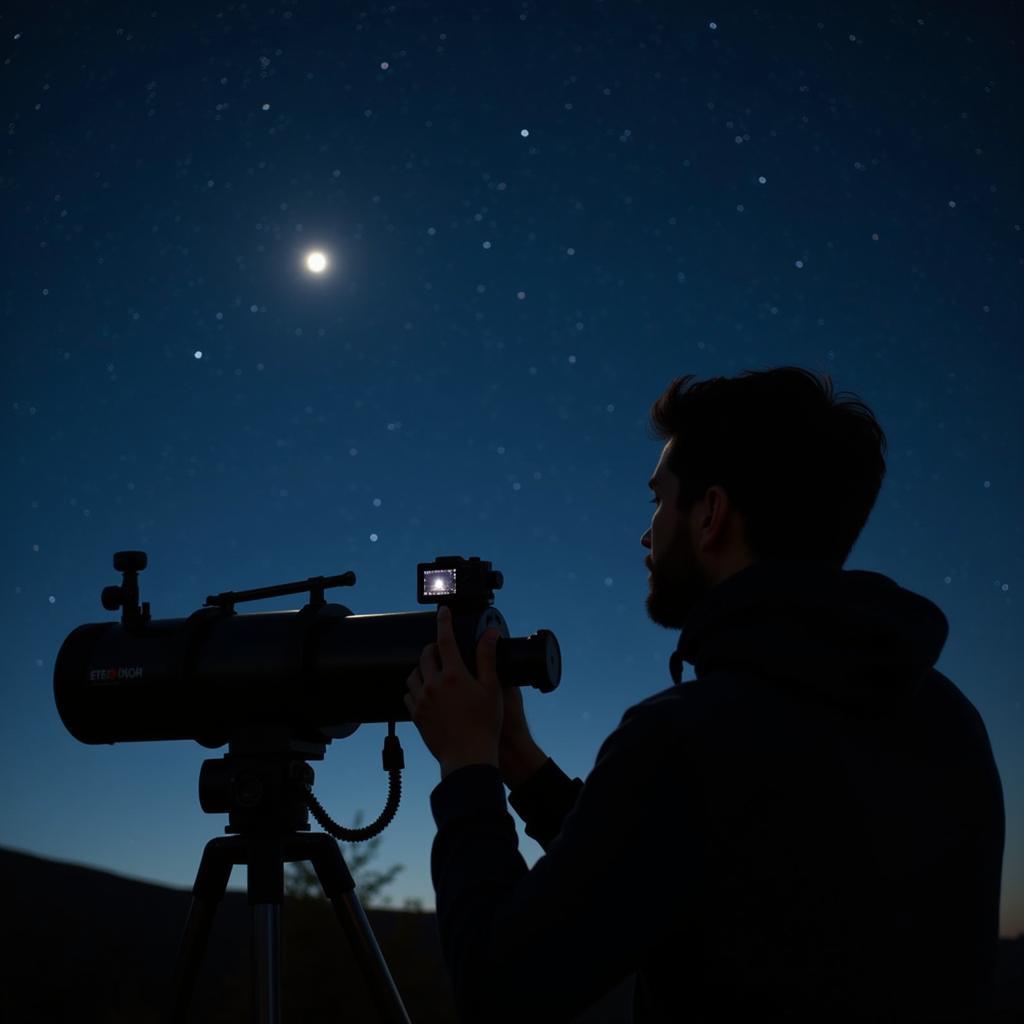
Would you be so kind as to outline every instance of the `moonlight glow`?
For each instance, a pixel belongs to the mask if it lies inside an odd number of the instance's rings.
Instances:
[[[328,261],[326,255],[320,251],[312,251],[305,256],[305,264],[308,270],[316,275],[322,273],[327,269]]]

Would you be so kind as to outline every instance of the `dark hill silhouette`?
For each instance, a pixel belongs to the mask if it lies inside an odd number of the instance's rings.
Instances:
[[[191,900],[191,891],[133,880],[90,868],[0,848],[0,875],[5,883],[4,927],[6,952],[0,955],[0,1021],[37,1021],[49,1024],[156,1024],[169,991],[178,946]],[[282,913],[283,1021],[310,1024],[344,1021],[373,1024],[378,1018],[352,959],[347,942],[328,903],[287,900]],[[366,913],[414,1024],[454,1024],[456,1019],[442,963],[433,913],[368,908]],[[250,917],[246,894],[228,892],[218,909],[190,1011],[190,1024],[246,1024],[251,1019],[249,950]],[[628,1019],[631,986],[625,985],[578,1019],[579,1024],[610,1024]]]
[[[174,962],[191,898],[189,891],[136,881],[97,870],[0,848],[0,876],[5,880],[4,953],[0,954],[0,1021],[38,1021],[53,1024],[149,1024],[157,1021],[169,988]],[[371,1024],[377,1019],[359,974],[352,965],[347,942],[326,903],[287,900],[282,917],[284,1021],[317,1024],[343,1020]],[[368,908],[368,916],[414,1024],[450,1024],[455,1018],[432,913]],[[250,919],[246,894],[228,892],[219,908],[195,993],[190,1021],[196,1024],[245,1024],[250,1020],[249,971]],[[1024,1022],[1024,936],[1000,941],[993,1023]],[[611,1024],[628,1020],[631,986],[628,982],[577,1019],[577,1024]]]
[[[156,1023],[168,993],[181,934],[191,900],[191,892],[124,878],[86,867],[52,861],[8,850],[0,850],[0,868],[11,902],[5,915],[9,943],[0,978],[0,1020]],[[327,903],[287,900],[282,915],[284,1020],[376,1020],[375,1012],[350,956],[347,942]],[[431,914],[368,909],[368,917],[415,1022],[449,1022],[455,1020]],[[218,909],[196,988],[190,1020],[197,1022],[241,1022],[250,1020],[250,914],[245,893],[228,892]]]

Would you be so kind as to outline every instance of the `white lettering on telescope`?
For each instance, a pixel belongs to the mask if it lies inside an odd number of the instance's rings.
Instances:
[[[143,674],[143,667],[122,667],[114,669],[99,669],[90,671],[89,678],[90,682],[113,682],[118,680],[142,678]]]

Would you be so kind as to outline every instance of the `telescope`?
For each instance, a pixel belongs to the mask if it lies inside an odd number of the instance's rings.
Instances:
[[[120,622],[90,623],[75,628],[62,643],[54,668],[54,694],[59,715],[72,736],[87,744],[190,739],[214,749],[262,725],[284,728],[292,737],[322,744],[351,735],[361,723],[410,721],[404,702],[407,677],[418,663],[423,648],[436,640],[436,611],[417,611],[356,614],[348,607],[325,601],[326,589],[356,585],[353,572],[207,597],[204,606],[185,618],[151,619],[149,601],[139,605],[138,573],[148,566],[145,551],[120,551],[113,556],[123,583],[102,589],[101,603],[108,611],[122,610]],[[555,634],[543,628],[528,636],[512,637],[502,612],[493,606],[494,590],[503,587],[503,574],[477,557],[444,556],[417,566],[417,603],[450,606],[454,635],[466,666],[475,674],[476,643],[488,628],[497,628],[496,671],[502,686],[529,685],[547,694],[558,686],[561,673],[560,649]],[[237,605],[300,592],[309,598],[298,610],[238,613]]]

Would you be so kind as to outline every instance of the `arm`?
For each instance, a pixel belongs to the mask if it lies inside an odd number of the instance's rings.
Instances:
[[[570,780],[534,741],[526,720],[522,694],[519,686],[503,689],[504,711],[499,746],[498,765],[502,780],[509,789],[508,801],[524,822],[526,834],[539,843],[545,850],[558,832],[566,815],[575,804],[583,784],[579,778]]]
[[[565,1020],[578,1013],[637,969],[644,956],[675,934],[690,891],[699,880],[699,845],[691,837],[700,826],[680,770],[678,743],[673,744],[663,716],[631,710],[602,747],[593,770],[537,864],[529,871],[518,849],[514,822],[508,813],[499,770],[492,765],[471,765],[452,773],[430,795],[437,828],[431,863],[443,952],[461,1018],[467,1022]],[[655,879],[657,888],[632,899],[628,891],[639,876]]]
[[[524,781],[509,791],[508,802],[524,822],[526,834],[540,844],[546,852],[561,828],[565,818],[575,805],[585,784],[578,778],[570,779],[551,758],[545,757],[543,763]]]

